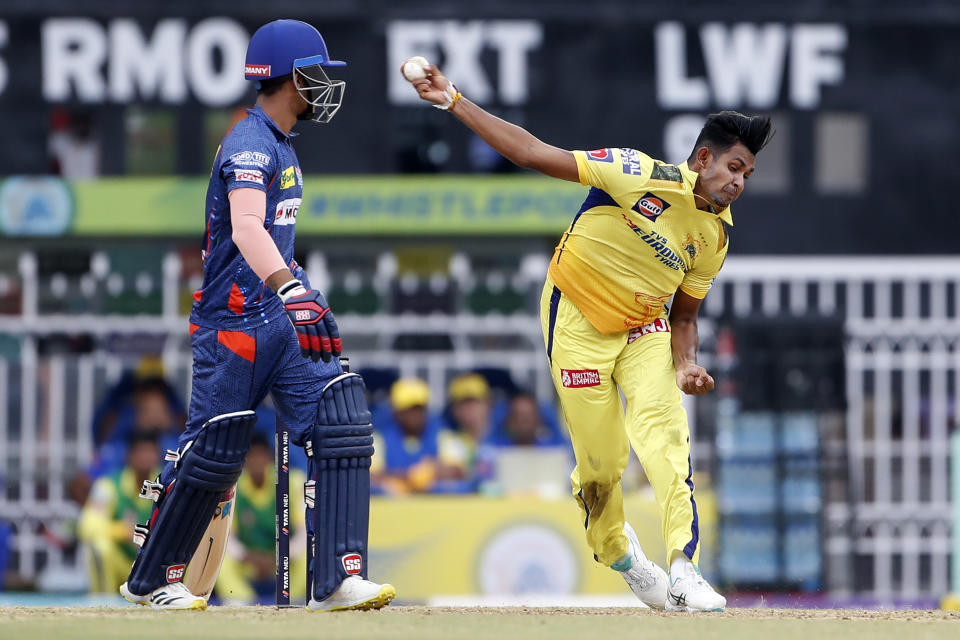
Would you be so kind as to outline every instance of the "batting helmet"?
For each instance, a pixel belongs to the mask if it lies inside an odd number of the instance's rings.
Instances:
[[[261,81],[292,76],[297,89],[312,108],[299,117],[326,123],[340,107],[346,83],[342,81],[330,81],[323,67],[342,67],[347,65],[344,61],[331,60],[325,42],[316,28],[302,21],[286,19],[281,19],[263,25],[253,35],[248,46],[245,63],[245,79],[254,81],[257,89],[261,89]]]

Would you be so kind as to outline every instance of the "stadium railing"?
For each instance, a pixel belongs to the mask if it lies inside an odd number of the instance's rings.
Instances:
[[[730,257],[705,304],[702,325],[705,362],[710,363],[712,332],[717,323],[729,318],[841,318],[845,334],[845,411],[843,428],[825,438],[824,451],[844,462],[843,491],[826,496],[823,514],[826,587],[835,594],[862,593],[881,598],[937,597],[947,591],[952,526],[948,471],[949,431],[957,425],[960,383],[960,259],[949,257]],[[140,288],[155,294],[154,315],[131,314],[128,307],[87,306],[94,312],[43,303],[64,297],[64,279],[43,272],[34,251],[21,251],[14,270],[4,272],[0,295],[0,408],[0,466],[3,470],[0,517],[12,523],[13,568],[26,580],[74,563],[44,536],[78,514],[63,492],[68,473],[89,463],[92,450],[90,428],[95,401],[139,356],[136,345],[151,344],[160,353],[169,379],[184,395],[189,387],[190,357],[183,295],[197,280],[186,272],[181,254],[169,250],[162,259],[150,288],[141,277]],[[533,312],[548,255],[530,254],[519,289],[529,304],[514,313],[468,311],[462,287],[471,277],[469,265],[448,279],[461,287],[453,313],[348,313],[338,316],[355,367],[396,367],[403,374],[424,376],[438,399],[453,373],[480,367],[508,368],[519,384],[534,390],[541,399],[552,400],[553,392],[542,350],[539,320]],[[688,400],[698,466],[712,458],[712,417]],[[107,291],[112,268],[99,258],[88,270],[64,277],[89,292]],[[91,336],[91,348],[79,354],[48,348],[52,337],[77,334]],[[339,276],[326,270],[322,253],[310,253],[305,266],[317,283],[334,284]],[[447,336],[446,342],[412,344],[434,348],[402,350],[404,336]],[[373,276],[398,278],[388,259],[375,263]]]

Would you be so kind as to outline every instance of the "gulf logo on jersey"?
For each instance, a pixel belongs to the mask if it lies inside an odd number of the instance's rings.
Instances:
[[[648,219],[654,221],[671,205],[663,199],[648,192],[638,200],[632,208],[639,213]]]
[[[604,149],[600,149],[587,152],[587,157],[591,160],[599,162],[613,163],[613,151],[609,148]]]

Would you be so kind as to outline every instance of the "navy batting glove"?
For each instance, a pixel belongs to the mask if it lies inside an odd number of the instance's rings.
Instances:
[[[278,294],[284,304],[288,317],[296,330],[302,356],[311,358],[315,362],[321,359],[328,363],[332,357],[338,357],[341,353],[342,345],[337,324],[323,294],[315,290],[306,289],[299,280],[292,280],[278,289]]]

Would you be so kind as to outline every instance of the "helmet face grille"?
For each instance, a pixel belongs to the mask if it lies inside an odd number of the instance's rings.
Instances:
[[[340,108],[345,90],[345,81],[331,81],[320,64],[301,67],[294,67],[295,86],[304,100],[312,106],[312,112],[302,119],[312,120],[321,123],[328,123]]]

